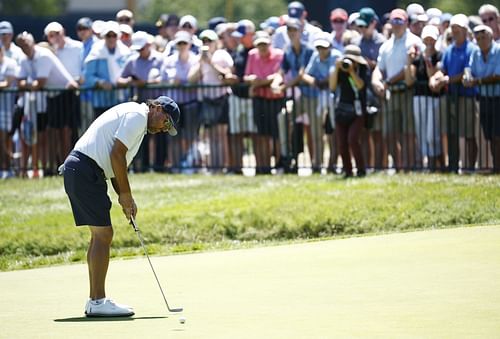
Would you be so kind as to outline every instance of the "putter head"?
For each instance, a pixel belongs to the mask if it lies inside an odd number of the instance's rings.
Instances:
[[[182,312],[183,310],[183,308],[172,308],[174,309],[169,309],[169,311],[175,313]]]

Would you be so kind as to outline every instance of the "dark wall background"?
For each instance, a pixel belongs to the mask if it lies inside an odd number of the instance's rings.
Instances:
[[[397,7],[397,2],[395,1],[353,0],[349,1],[329,0],[305,0],[300,2],[302,2],[308,12],[308,20],[315,20],[321,23],[325,31],[330,31],[331,29],[329,18],[331,10],[339,7],[345,9],[349,14],[358,11],[363,7],[370,7],[374,9],[380,18],[382,18],[383,14]]]
[[[67,14],[61,17],[20,16],[0,16],[0,20],[5,20],[12,23],[14,30],[14,35],[26,31],[31,32],[37,42],[45,39],[43,31],[47,24],[53,21],[59,22],[65,29],[67,35],[77,40],[76,31],[76,24],[79,18],[87,16],[94,20],[114,20],[116,14],[115,12],[109,13],[98,13],[93,12],[91,13],[75,13]],[[149,23],[136,23],[134,30],[143,30],[156,35],[157,30],[153,22]]]

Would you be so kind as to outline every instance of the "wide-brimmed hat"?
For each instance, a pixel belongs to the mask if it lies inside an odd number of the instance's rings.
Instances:
[[[361,56],[361,50],[359,46],[350,44],[352,45],[347,45],[344,50],[344,58],[347,58],[352,60],[360,64],[367,65],[367,62],[365,58]]]

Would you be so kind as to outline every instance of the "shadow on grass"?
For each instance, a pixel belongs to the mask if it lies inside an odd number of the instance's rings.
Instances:
[[[152,316],[150,317],[76,317],[56,319],[52,320],[55,322],[89,322],[110,321],[128,321],[141,320],[160,319],[169,318],[165,316]]]

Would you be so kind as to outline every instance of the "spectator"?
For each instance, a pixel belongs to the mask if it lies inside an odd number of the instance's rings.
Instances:
[[[411,33],[408,29],[408,17],[404,9],[393,9],[390,15],[390,22],[392,26],[392,37],[380,46],[377,65],[372,74],[372,85],[375,92],[380,98],[385,98],[384,121],[383,132],[387,140],[388,150],[394,160],[396,170],[400,170],[404,167],[408,169],[412,167],[415,161],[414,146],[414,125],[413,121],[411,91],[401,88],[404,84],[404,67],[406,63],[408,50],[413,47],[423,50],[420,38]],[[402,154],[407,156],[404,160]]]
[[[366,117],[365,115],[365,129],[363,132],[363,140],[364,156],[367,162],[367,167],[380,169],[387,167],[387,151],[383,137],[382,129],[383,125],[383,115],[381,112],[381,103],[377,95],[375,95],[371,82],[365,83],[367,94],[367,104],[370,108]],[[355,22],[361,34],[362,35],[352,41],[353,44],[359,46],[361,50],[361,54],[366,61],[368,66],[367,73],[368,78],[371,79],[372,72],[376,66],[380,47],[386,40],[385,36],[378,32],[376,28],[379,22],[379,18],[373,9],[368,7],[360,8],[360,17]]]
[[[275,16],[272,16],[268,18],[263,22],[260,25],[261,30],[267,31],[270,36],[274,36],[273,35],[278,27],[280,27],[280,21],[279,17]]]
[[[94,20],[92,24],[92,29],[94,34],[97,39],[102,39],[102,37],[101,35],[106,25],[106,22],[102,20]]]
[[[324,146],[323,145],[324,127],[328,120],[331,128],[335,125],[331,123],[330,116],[334,115],[333,106],[333,94],[330,93],[329,86],[329,75],[335,66],[335,61],[342,55],[339,51],[331,48],[331,35],[326,32],[322,32],[316,35],[315,42],[316,51],[312,56],[304,72],[303,78],[304,82],[313,87],[314,91],[310,97],[311,103],[305,106],[310,107],[309,116],[312,143],[311,156],[313,169],[321,168],[323,161]],[[336,142],[331,142],[330,147],[330,157],[336,164],[337,155]],[[335,138],[332,128],[332,139]]]
[[[210,156],[207,162],[209,168],[220,170],[228,167],[229,154],[227,137],[229,118],[229,109],[228,96],[230,93],[230,88],[222,87],[233,66],[233,60],[227,51],[218,48],[219,39],[216,33],[211,30],[205,30],[200,33],[200,38],[203,43],[203,47],[198,64],[190,70],[189,81],[193,83],[199,83],[205,85],[214,85],[219,87],[207,87],[202,90],[202,123],[205,128],[205,137],[208,138]]]
[[[4,47],[0,47],[0,180],[12,175],[9,171],[10,167],[10,153],[8,139],[8,133],[10,130],[12,123],[12,112],[14,105],[15,93],[9,91],[2,93],[4,89],[12,89],[16,83],[17,68],[18,68],[16,61],[6,56]]]
[[[304,6],[301,2],[297,1],[289,2],[288,9],[288,18],[294,18],[299,19],[303,28],[301,36],[301,41],[309,47],[313,48],[314,35],[319,32],[321,32],[321,30],[307,22],[307,12]],[[281,26],[276,29],[274,35],[272,35],[272,43],[273,47],[278,48],[284,50],[289,43],[286,26]]]
[[[422,5],[416,3],[412,3],[407,6],[406,11],[408,16],[409,24],[409,28],[410,32],[417,36],[421,37],[422,30],[424,26],[425,26],[429,19]]]
[[[479,86],[480,118],[481,125],[486,139],[490,142],[491,152],[493,156],[493,173],[500,173],[500,120],[498,108],[500,104],[500,45],[493,40],[493,31],[490,26],[483,25],[475,26],[474,33],[479,49],[474,50],[471,56],[470,61],[471,72],[472,78],[468,80],[466,76],[464,80],[464,85],[469,87],[474,86]]]
[[[56,158],[60,164],[69,153],[72,147],[72,131],[78,129],[80,118],[80,97],[74,92],[68,90],[63,92],[51,93],[47,99],[48,127],[48,135],[49,149],[56,154]],[[50,45],[53,49],[57,57],[75,81],[79,82],[82,75],[82,66],[83,44],[66,36],[63,26],[57,22],[51,22],[45,28],[44,32]]]
[[[220,40],[221,44],[221,48],[227,51],[231,56],[234,59],[238,45],[237,37],[232,36],[232,34],[237,28],[237,23],[230,22],[228,23],[221,23],[217,25],[215,30]]]
[[[254,142],[253,142],[257,168],[256,169],[256,174],[263,174],[270,173],[271,150],[273,150],[273,154],[276,160],[280,154],[280,147],[278,141],[279,135],[277,119],[284,106],[284,95],[282,91],[273,91],[270,87],[280,68],[283,57],[283,52],[279,49],[271,47],[271,38],[266,31],[257,31],[254,36],[253,45],[256,47],[249,52],[248,61],[246,66],[244,79],[250,86],[249,93],[253,100],[253,106],[255,123],[257,127],[257,133],[254,137]]]
[[[203,45],[202,41],[195,34],[198,28],[198,24],[197,20],[194,16],[190,15],[186,15],[180,18],[179,25],[179,30],[186,31],[192,36],[191,51],[196,54],[199,54],[201,46]],[[170,41],[167,45],[164,52],[164,56],[169,56],[175,52],[176,43],[174,41]]]
[[[155,42],[156,48],[159,52],[163,52],[168,42],[175,39],[175,35],[179,29],[179,17],[175,14],[161,14],[159,18],[155,24],[158,30],[158,34],[155,38]]]
[[[253,47],[253,38],[255,34],[255,26],[252,21],[244,19],[239,21],[237,25],[237,29],[231,34],[239,43],[234,59],[234,66],[232,72],[235,75],[237,83],[232,89],[233,94],[230,98],[229,113],[230,143],[231,165],[232,171],[239,174],[242,173],[244,145],[244,137],[251,136],[257,131],[254,122],[254,114],[252,104],[252,100],[249,94],[249,85],[244,83],[245,70],[250,51]]]
[[[119,25],[120,37],[120,41],[126,46],[130,48],[130,47],[132,44],[132,37],[133,31],[131,27],[127,24],[121,24]]]
[[[149,98],[159,96],[158,90],[144,88],[150,84],[156,84],[161,81],[160,74],[160,70],[162,66],[163,58],[162,54],[151,48],[154,37],[143,31],[138,31],[133,34],[131,40],[131,50],[135,52],[126,62],[120,76],[117,80],[117,85],[123,87],[132,87],[139,101],[145,101]],[[165,139],[163,134],[150,137],[146,134],[138,152],[140,156],[135,159],[133,168],[137,171],[144,171],[148,170],[150,165],[149,150],[150,143],[155,150],[155,141],[157,141],[159,146],[164,151],[160,153],[165,153]],[[163,167],[164,156],[156,154],[158,162],[154,163],[156,168]],[[157,156],[162,156],[159,160]]]
[[[421,37],[425,46],[423,54],[417,49],[411,48],[408,54],[407,66],[405,68],[405,81],[408,87],[414,86],[413,108],[416,134],[419,147],[422,157],[427,157],[428,161],[428,167],[433,171],[437,168],[444,168],[445,164],[444,158],[441,147],[440,136],[441,132],[440,111],[440,97],[443,93],[431,93],[428,87],[429,78],[437,72],[439,63],[441,62],[442,54],[434,48],[439,35],[438,27],[432,25],[428,25],[423,28]]]
[[[347,28],[348,13],[344,9],[340,8],[335,8],[337,9],[332,10],[330,15],[330,19],[332,30],[332,47],[342,52],[344,51],[344,42],[343,38]]]
[[[226,18],[222,17],[213,17],[208,20],[208,29],[218,32],[217,31],[216,29],[219,24],[223,24],[227,23],[227,22]]]
[[[13,41],[13,32],[14,34],[13,28],[10,22],[6,21],[2,21],[0,24],[0,45],[2,45],[4,49],[4,54],[8,57],[15,60],[18,65],[20,64],[21,60],[25,57],[22,51]]]
[[[462,84],[462,79],[465,67],[467,67],[471,56],[477,48],[473,43],[467,40],[468,24],[468,18],[463,14],[453,15],[450,24],[454,41],[446,50],[443,57],[441,70],[435,73],[430,80],[430,86],[434,91],[439,92],[444,86],[448,86],[448,111],[449,113],[447,127],[449,150],[449,170],[458,172],[459,158],[459,137],[465,137],[465,153],[466,157],[465,162],[465,167],[470,170],[474,169],[477,153],[477,144],[475,138],[476,107],[474,100],[476,92],[474,88],[465,88]]]
[[[108,20],[101,34],[104,39],[94,44],[89,54],[85,60],[84,72],[85,86],[91,88],[95,89],[92,96],[95,117],[97,117],[106,110],[120,101],[119,95],[124,94],[113,89],[130,54],[130,50],[119,39],[120,33],[118,23]]]
[[[347,20],[347,29],[351,31],[356,31],[357,33],[361,33],[360,32],[356,24],[356,20],[359,19],[360,15],[360,13],[358,12],[354,12],[350,14]]]
[[[291,122],[293,125],[288,129],[285,115],[279,115],[279,122],[281,146],[282,155],[281,159],[284,163],[278,164],[285,167],[286,171],[291,165],[294,171],[298,170],[298,155],[304,151],[304,134],[307,134],[308,148],[311,155],[313,151],[309,117],[309,112],[316,109],[310,106],[313,103],[309,100],[312,90],[308,85],[301,84],[304,71],[314,51],[305,43],[301,41],[302,30],[303,28],[300,20],[292,17],[288,19],[286,26],[290,44],[285,48],[283,60],[280,71],[278,75],[271,86],[279,85],[282,91],[286,91],[290,89],[293,97],[293,112]],[[288,153],[288,141],[291,140],[292,156],[295,162],[294,164],[290,162],[293,159],[285,159]],[[282,131],[291,131],[292,135],[288,136]],[[316,172],[321,168],[315,168]]]
[[[196,89],[179,87],[169,90],[168,94],[177,102],[182,113],[179,123],[179,137],[168,139],[170,147],[168,149],[173,168],[195,167],[200,165],[200,158],[197,151],[198,135],[200,126],[199,107],[196,94]],[[188,77],[190,70],[200,62],[198,58],[191,50],[191,45],[192,37],[187,31],[178,31],[175,35],[176,48],[178,52],[167,57],[164,61],[161,71],[162,81],[170,85],[177,86],[189,85]]]
[[[498,8],[490,4],[484,4],[479,8],[478,13],[483,23],[491,28],[493,33],[493,40],[500,43],[500,26],[499,13]]]
[[[44,172],[44,176],[54,175],[58,164],[54,158],[55,152],[46,148],[46,129],[49,122],[49,118],[46,113],[49,109],[48,105],[45,101],[45,95],[35,91],[48,88],[62,88],[73,89],[78,88],[78,84],[74,80],[58,58],[50,50],[35,45],[33,36],[29,33],[23,32],[16,37],[16,42],[23,51],[26,56],[22,61],[18,78],[20,88],[29,90],[34,92],[25,94],[25,115],[32,118],[31,123],[36,124],[36,130],[39,136],[42,165]],[[21,175],[26,175],[27,152],[32,152],[32,157],[33,171],[37,173],[38,155],[36,148],[36,132],[27,131],[26,137],[24,164]],[[70,115],[64,115],[61,117],[63,125],[69,123]],[[27,126],[30,128],[34,128],[34,126]]]
[[[84,83],[83,75],[84,65],[84,61],[87,57],[93,45],[99,39],[93,35],[92,27],[93,21],[87,17],[83,17],[78,20],[76,27],[77,36],[81,41],[83,45],[81,60],[81,73],[80,84]],[[89,90],[83,89],[80,93],[80,123],[79,134],[80,136],[87,130],[94,118],[94,114],[92,104],[92,98]]]
[[[362,129],[364,125],[364,117],[366,114],[366,88],[365,84],[368,80],[367,75],[367,63],[361,55],[361,51],[359,47],[355,45],[348,45],[345,49],[343,58],[337,58],[333,73],[331,73],[329,82],[330,90],[335,91],[340,87],[340,97],[335,112],[335,121],[337,140],[339,147],[343,165],[345,179],[353,176],[352,172],[351,153],[356,163],[357,171],[357,176],[361,177],[366,175],[365,163],[361,149],[360,138]]]
[[[118,22],[120,24],[126,24],[130,26],[133,29],[135,22],[133,13],[129,10],[127,9],[123,9],[119,11],[118,11],[116,15],[116,22]]]

